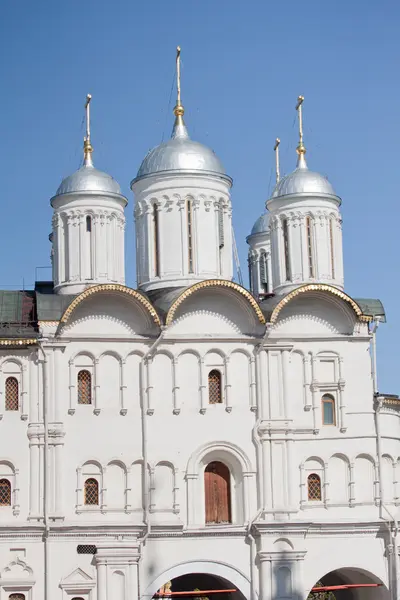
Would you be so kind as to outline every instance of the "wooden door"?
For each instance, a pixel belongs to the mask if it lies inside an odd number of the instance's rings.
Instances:
[[[227,466],[220,462],[212,462],[205,468],[205,501],[206,523],[231,523],[231,504],[230,481],[230,472]]]

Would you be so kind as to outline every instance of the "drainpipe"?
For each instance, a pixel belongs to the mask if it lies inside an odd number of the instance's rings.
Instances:
[[[43,394],[42,398],[43,402],[43,415],[44,437],[44,453],[43,458],[44,480],[43,514],[44,522],[44,592],[45,590],[44,600],[49,600],[50,596],[49,589],[49,578],[50,574],[49,565],[49,547],[48,545],[50,530],[48,515],[49,485],[48,460],[49,446],[48,411],[48,382],[47,369],[48,363],[47,356],[43,348],[42,344],[38,339],[38,348],[42,353],[43,357],[42,362],[42,376]]]
[[[398,600],[398,573],[399,569],[398,560],[398,546],[397,537],[399,529],[398,521],[392,514],[384,503],[384,484],[382,474],[382,447],[381,438],[380,415],[383,404],[383,398],[378,396],[377,374],[376,332],[380,322],[380,317],[376,317],[372,330],[371,345],[371,364],[373,388],[373,392],[375,404],[375,416],[376,438],[378,463],[379,485],[379,517],[384,520],[389,533],[393,555],[394,578],[392,575],[392,567],[390,570],[391,595],[393,600]],[[388,514],[389,519],[385,518],[384,511]],[[394,533],[392,530],[392,522],[394,525]]]
[[[141,548],[139,554],[139,563],[142,558],[142,548],[151,532],[151,524],[149,506],[149,484],[148,461],[148,447],[147,424],[147,418],[145,396],[146,392],[144,388],[145,376],[145,368],[147,361],[154,353],[163,338],[166,331],[166,327],[162,325],[160,334],[142,358],[140,365],[140,377],[141,383],[140,387],[142,418],[142,448],[144,473],[143,492],[144,518],[144,522],[146,527],[146,531],[140,541]],[[138,598],[140,599],[140,588],[139,565],[138,568]],[[147,386],[149,385],[149,381],[147,381]]]

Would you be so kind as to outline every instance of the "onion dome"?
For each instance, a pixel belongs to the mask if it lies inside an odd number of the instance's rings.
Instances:
[[[177,47],[177,102],[174,108],[175,120],[172,132],[171,139],[157,146],[148,152],[139,169],[136,177],[132,183],[142,178],[158,174],[178,173],[207,174],[220,176],[229,179],[221,162],[212,149],[198,142],[191,140],[183,119],[184,108],[181,102],[180,73],[180,47]]]
[[[57,190],[56,196],[77,192],[92,192],[110,194],[121,194],[121,190],[119,185],[113,177],[104,172],[100,171],[90,164],[85,160],[84,165],[74,173],[64,179]]]
[[[196,172],[225,175],[225,171],[221,162],[212,149],[202,144],[190,139],[186,126],[181,115],[177,115],[170,140],[151,149],[143,161],[138,171],[136,181],[140,178],[158,173],[177,172],[187,172],[196,173]]]
[[[117,181],[111,175],[99,170],[94,167],[92,157],[93,149],[90,137],[90,121],[89,104],[92,96],[88,93],[86,104],[86,136],[84,140],[84,157],[83,166],[63,180],[57,190],[55,197],[65,194],[78,193],[84,192],[109,195],[114,194],[121,195],[121,189]]]
[[[311,194],[337,196],[331,184],[325,176],[316,172],[309,170],[306,163],[305,156],[305,149],[299,156],[297,167],[293,172],[281,179],[276,185],[271,197],[274,198],[296,194]]]
[[[291,173],[280,180],[279,171],[279,158],[277,154],[277,182],[271,197],[271,199],[292,195],[300,195],[337,196],[334,190],[328,179],[323,175],[309,170],[305,159],[306,149],[303,139],[303,121],[302,108],[304,97],[299,95],[296,107],[299,119],[299,143],[296,149],[298,155],[297,168]],[[276,139],[275,150],[277,151],[280,140]]]
[[[254,224],[252,229],[250,235],[254,235],[262,233],[269,233],[269,215],[268,213],[264,213],[258,218]]]

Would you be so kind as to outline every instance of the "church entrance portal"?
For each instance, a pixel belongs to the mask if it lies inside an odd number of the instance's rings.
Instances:
[[[308,596],[307,600],[389,600],[390,594],[384,584],[378,587],[364,587],[327,591],[322,593],[314,592]],[[336,586],[362,584],[383,584],[380,580],[370,573],[360,569],[346,568],[342,568],[331,572],[323,576],[315,585],[330,586]]]
[[[158,599],[171,597],[171,600],[194,600],[226,600],[246,600],[244,596],[235,586],[225,579],[218,576],[202,573],[189,573],[173,579],[165,584],[153,597],[154,600]],[[201,591],[204,590],[212,590],[217,592],[204,595],[196,595],[196,591]],[[173,595],[178,592],[193,592],[193,595]],[[237,591],[224,592],[223,590],[233,590]]]

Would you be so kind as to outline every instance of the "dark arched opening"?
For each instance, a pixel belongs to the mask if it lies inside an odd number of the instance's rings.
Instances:
[[[361,569],[353,568],[343,568],[328,573],[322,577],[319,581],[314,584],[315,587],[319,586],[330,587],[352,585],[360,585],[360,587],[356,587],[345,589],[341,589],[324,592],[311,592],[307,600],[390,600],[390,594],[386,587],[379,578],[368,572]],[[363,587],[366,585],[373,585],[373,587]],[[376,584],[380,585],[377,588]]]
[[[179,595],[175,596],[177,600],[181,599],[194,600],[219,600],[245,600],[245,596],[232,584],[222,577],[204,573],[189,573],[173,579],[165,584],[153,597],[153,599],[170,597],[173,600],[175,592],[193,592],[193,595],[187,595],[183,596]],[[209,590],[209,596],[195,594],[205,590]]]

